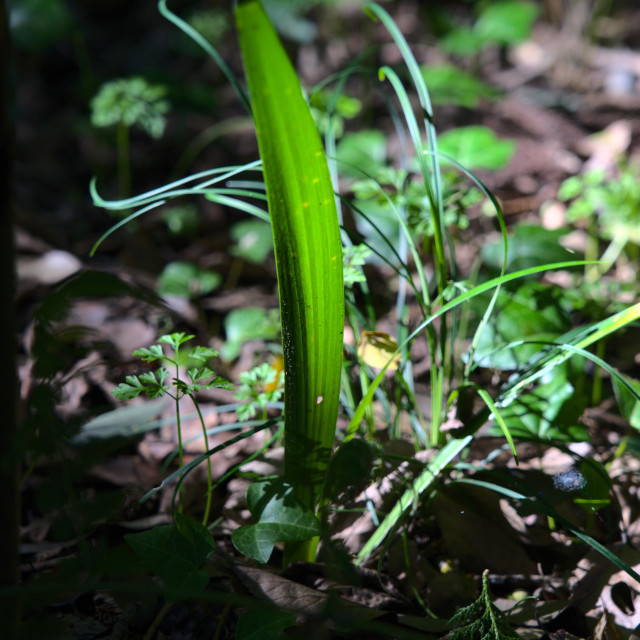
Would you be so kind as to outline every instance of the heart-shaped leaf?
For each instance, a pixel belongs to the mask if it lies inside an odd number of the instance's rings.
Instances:
[[[269,478],[252,483],[247,492],[247,502],[249,509],[258,523],[241,527],[232,533],[232,542],[241,553],[250,558],[263,563],[268,561],[276,542],[296,542],[306,540],[319,535],[320,529],[319,521],[311,510],[306,508],[294,497],[292,487],[281,478]]]

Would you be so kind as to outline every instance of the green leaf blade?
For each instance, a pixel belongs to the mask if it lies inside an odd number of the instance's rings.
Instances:
[[[308,508],[315,508],[324,478],[334,439],[338,404],[344,321],[344,301],[341,244],[333,189],[322,144],[295,72],[274,30],[258,0],[245,0],[238,3],[236,15],[240,45],[250,92],[272,223],[280,299],[285,370],[285,473],[295,487],[297,496]]]

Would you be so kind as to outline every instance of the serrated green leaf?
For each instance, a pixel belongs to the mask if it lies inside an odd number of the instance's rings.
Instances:
[[[145,391],[143,386],[136,380],[136,384],[131,384],[130,380],[131,376],[127,377],[127,383],[120,383],[116,388],[112,390],[112,395],[120,400],[129,400],[137,397]]]
[[[161,336],[158,340],[158,342],[170,345],[175,352],[179,351],[180,346],[191,339],[195,338],[195,335],[191,334],[187,335],[183,332],[174,333]]]
[[[189,354],[189,358],[192,359],[198,360],[204,363],[209,359],[218,356],[218,352],[211,348],[207,347],[200,346],[196,346]]]
[[[160,345],[153,345],[149,348],[143,348],[135,350],[132,355],[135,357],[140,357],[143,361],[148,362],[152,362],[156,360],[164,358],[164,354]]]
[[[199,381],[210,377],[214,375],[213,371],[207,367],[199,368],[193,368],[188,370],[187,373],[188,376],[194,383]]]

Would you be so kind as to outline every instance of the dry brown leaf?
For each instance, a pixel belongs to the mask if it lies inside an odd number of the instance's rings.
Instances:
[[[335,597],[331,594],[317,590],[287,579],[268,569],[254,567],[235,561],[231,561],[230,567],[233,574],[247,591],[257,598],[268,601],[279,608],[296,613],[299,620],[308,617],[320,617],[327,611],[327,605],[331,605],[333,613],[338,608],[346,619],[354,622],[371,620],[384,615],[384,611],[358,605],[341,597]],[[332,624],[330,619],[327,624]]]
[[[500,507],[498,495],[477,487],[457,485],[443,488],[432,502],[432,508],[437,520],[445,546],[450,554],[459,560],[461,567],[473,571],[481,572],[487,568],[493,572],[503,574],[536,573],[535,563],[530,559],[517,539],[515,533],[503,515]]]

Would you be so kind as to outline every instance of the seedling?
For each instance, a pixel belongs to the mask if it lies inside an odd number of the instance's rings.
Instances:
[[[616,175],[610,176],[600,169],[590,171],[580,176],[574,176],[564,181],[558,193],[558,199],[569,202],[566,214],[569,222],[585,222],[591,238],[587,257],[593,259],[597,258],[598,247],[597,238],[601,237],[611,242],[601,258],[601,264],[591,266],[587,273],[587,281],[594,282],[611,268],[629,243],[636,246],[640,245],[640,232],[637,221],[640,214],[640,185],[638,181],[638,164],[622,160],[618,163]]]
[[[133,356],[138,357],[144,362],[155,362],[168,363],[174,370],[174,375],[171,379],[169,370],[164,367],[139,375],[127,376],[124,383],[120,383],[112,392],[115,397],[121,400],[130,400],[144,393],[150,398],[168,396],[175,401],[176,421],[178,440],[178,461],[181,469],[183,465],[183,446],[181,424],[180,400],[187,395],[193,401],[201,426],[206,450],[209,450],[207,431],[196,395],[200,391],[208,389],[234,389],[230,382],[216,374],[205,364],[219,353],[208,347],[197,346],[190,350],[181,350],[181,346],[195,337],[182,332],[160,336],[157,344],[134,351]],[[210,458],[207,457],[207,474],[208,490],[205,510],[202,522],[205,527],[210,515],[212,495],[212,474]],[[200,365],[186,370],[186,380],[181,374],[181,368],[194,362]],[[179,511],[182,512],[182,485],[180,491]],[[164,354],[163,345],[169,346],[169,355]]]
[[[259,410],[263,420],[267,418],[267,403],[276,402],[282,397],[284,378],[282,371],[278,371],[268,363],[262,363],[250,371],[240,373],[240,385],[234,397],[236,400],[247,401],[237,407],[238,420],[244,421],[254,418]]]
[[[343,275],[345,287],[352,287],[354,284],[366,282],[366,277],[362,268],[373,253],[370,248],[363,244],[347,246],[343,251]]]
[[[200,219],[199,212],[195,205],[187,203],[166,208],[163,212],[162,217],[166,224],[169,232],[172,236],[185,236],[190,238],[195,236],[197,231]]]
[[[172,295],[183,298],[196,299],[209,293],[218,287],[222,281],[222,276],[217,272],[200,268],[191,262],[178,261],[167,264],[158,280],[158,292],[162,295]]]

